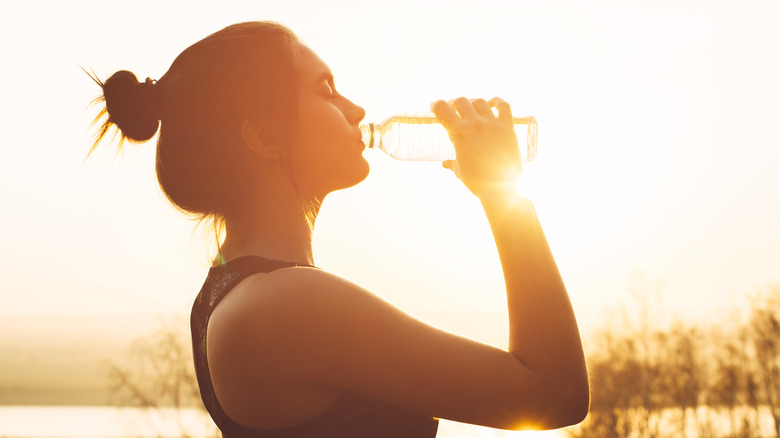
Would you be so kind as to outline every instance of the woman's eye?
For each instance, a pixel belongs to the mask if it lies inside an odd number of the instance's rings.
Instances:
[[[323,88],[324,94],[328,97],[334,98],[339,96],[338,95],[335,91],[334,87],[330,84],[326,83]]]

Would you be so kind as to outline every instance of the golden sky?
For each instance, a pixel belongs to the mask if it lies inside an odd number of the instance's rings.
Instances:
[[[56,339],[48,318],[186,314],[207,270],[205,253],[189,222],[166,204],[154,181],[154,143],[129,147],[121,157],[103,148],[84,161],[91,142],[89,102],[99,91],[78,66],[89,66],[103,79],[118,69],[130,69],[140,77],[160,78],[180,50],[208,34],[236,21],[271,19],[288,25],[331,66],[339,91],[366,109],[367,119],[376,121],[398,111],[426,111],[430,102],[439,98],[501,96],[511,103],[516,115],[534,115],[539,123],[539,155],[527,170],[534,185],[536,206],[583,327],[599,325],[605,310],[627,299],[630,280],[636,272],[659,283],[667,311],[692,318],[717,315],[742,302],[745,294],[780,280],[780,49],[780,4],[774,1],[647,1],[643,2],[593,1],[409,1],[380,2],[344,0],[324,2],[73,1],[19,2],[0,18],[2,50],[0,125],[3,134],[0,179],[4,239],[0,262],[0,316],[20,321],[19,329]],[[409,312],[439,326],[494,343],[503,343],[507,325],[499,316],[504,302],[498,258],[477,201],[438,163],[400,163],[375,151],[365,152],[373,171],[363,185],[329,196],[316,226],[315,262],[368,288]],[[15,329],[6,324],[1,338],[14,339]]]

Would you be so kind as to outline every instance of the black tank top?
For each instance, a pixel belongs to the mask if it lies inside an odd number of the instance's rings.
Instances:
[[[202,399],[206,408],[225,438],[354,438],[435,438],[438,425],[438,419],[408,411],[386,403],[352,392],[344,391],[330,409],[301,424],[286,429],[255,429],[243,426],[230,419],[220,406],[213,389],[207,361],[206,331],[211,313],[220,301],[232,288],[249,275],[270,272],[280,268],[298,266],[298,264],[252,256],[245,256],[210,269],[204,284],[194,303],[191,315],[191,326],[195,369]]]

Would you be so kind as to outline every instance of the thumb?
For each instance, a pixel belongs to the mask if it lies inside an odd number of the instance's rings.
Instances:
[[[442,166],[447,169],[452,170],[453,170],[455,164],[455,160],[446,160],[442,162]]]

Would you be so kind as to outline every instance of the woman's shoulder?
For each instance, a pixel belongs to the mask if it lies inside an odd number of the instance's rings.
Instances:
[[[310,373],[306,369],[311,363],[311,357],[326,357],[342,354],[340,344],[362,330],[355,331],[355,327],[366,327],[371,319],[381,319],[381,313],[397,311],[394,307],[368,291],[328,271],[311,267],[296,266],[248,276],[233,289],[214,310],[208,324],[209,362],[243,363],[248,369],[261,370],[263,375],[274,376],[275,385],[285,382],[299,382]]]
[[[339,314],[361,303],[383,301],[367,290],[337,275],[319,268],[304,266],[294,266],[279,269],[266,273],[259,273],[250,275],[236,285],[213,312],[210,326],[226,324],[236,330],[245,330],[249,324],[258,332],[269,333],[295,326],[300,331],[300,325],[305,322],[308,327],[314,327]]]
[[[305,266],[293,266],[275,270],[271,272],[250,275],[243,281],[237,285],[234,291],[241,301],[269,305],[283,305],[287,302],[301,303],[301,300],[308,300],[335,299],[344,294],[360,294],[369,293],[365,289],[337,275],[320,268]]]
[[[285,267],[269,272],[249,275],[232,289],[215,308],[208,323],[208,360],[212,382],[224,410],[244,425],[252,427],[276,427],[299,423],[322,412],[334,403],[341,391],[314,387],[304,384],[295,372],[297,360],[290,360],[290,352],[309,324],[305,322],[306,308],[311,307],[303,300],[307,296],[316,296],[317,293],[300,290],[334,276],[318,269],[309,267]]]

